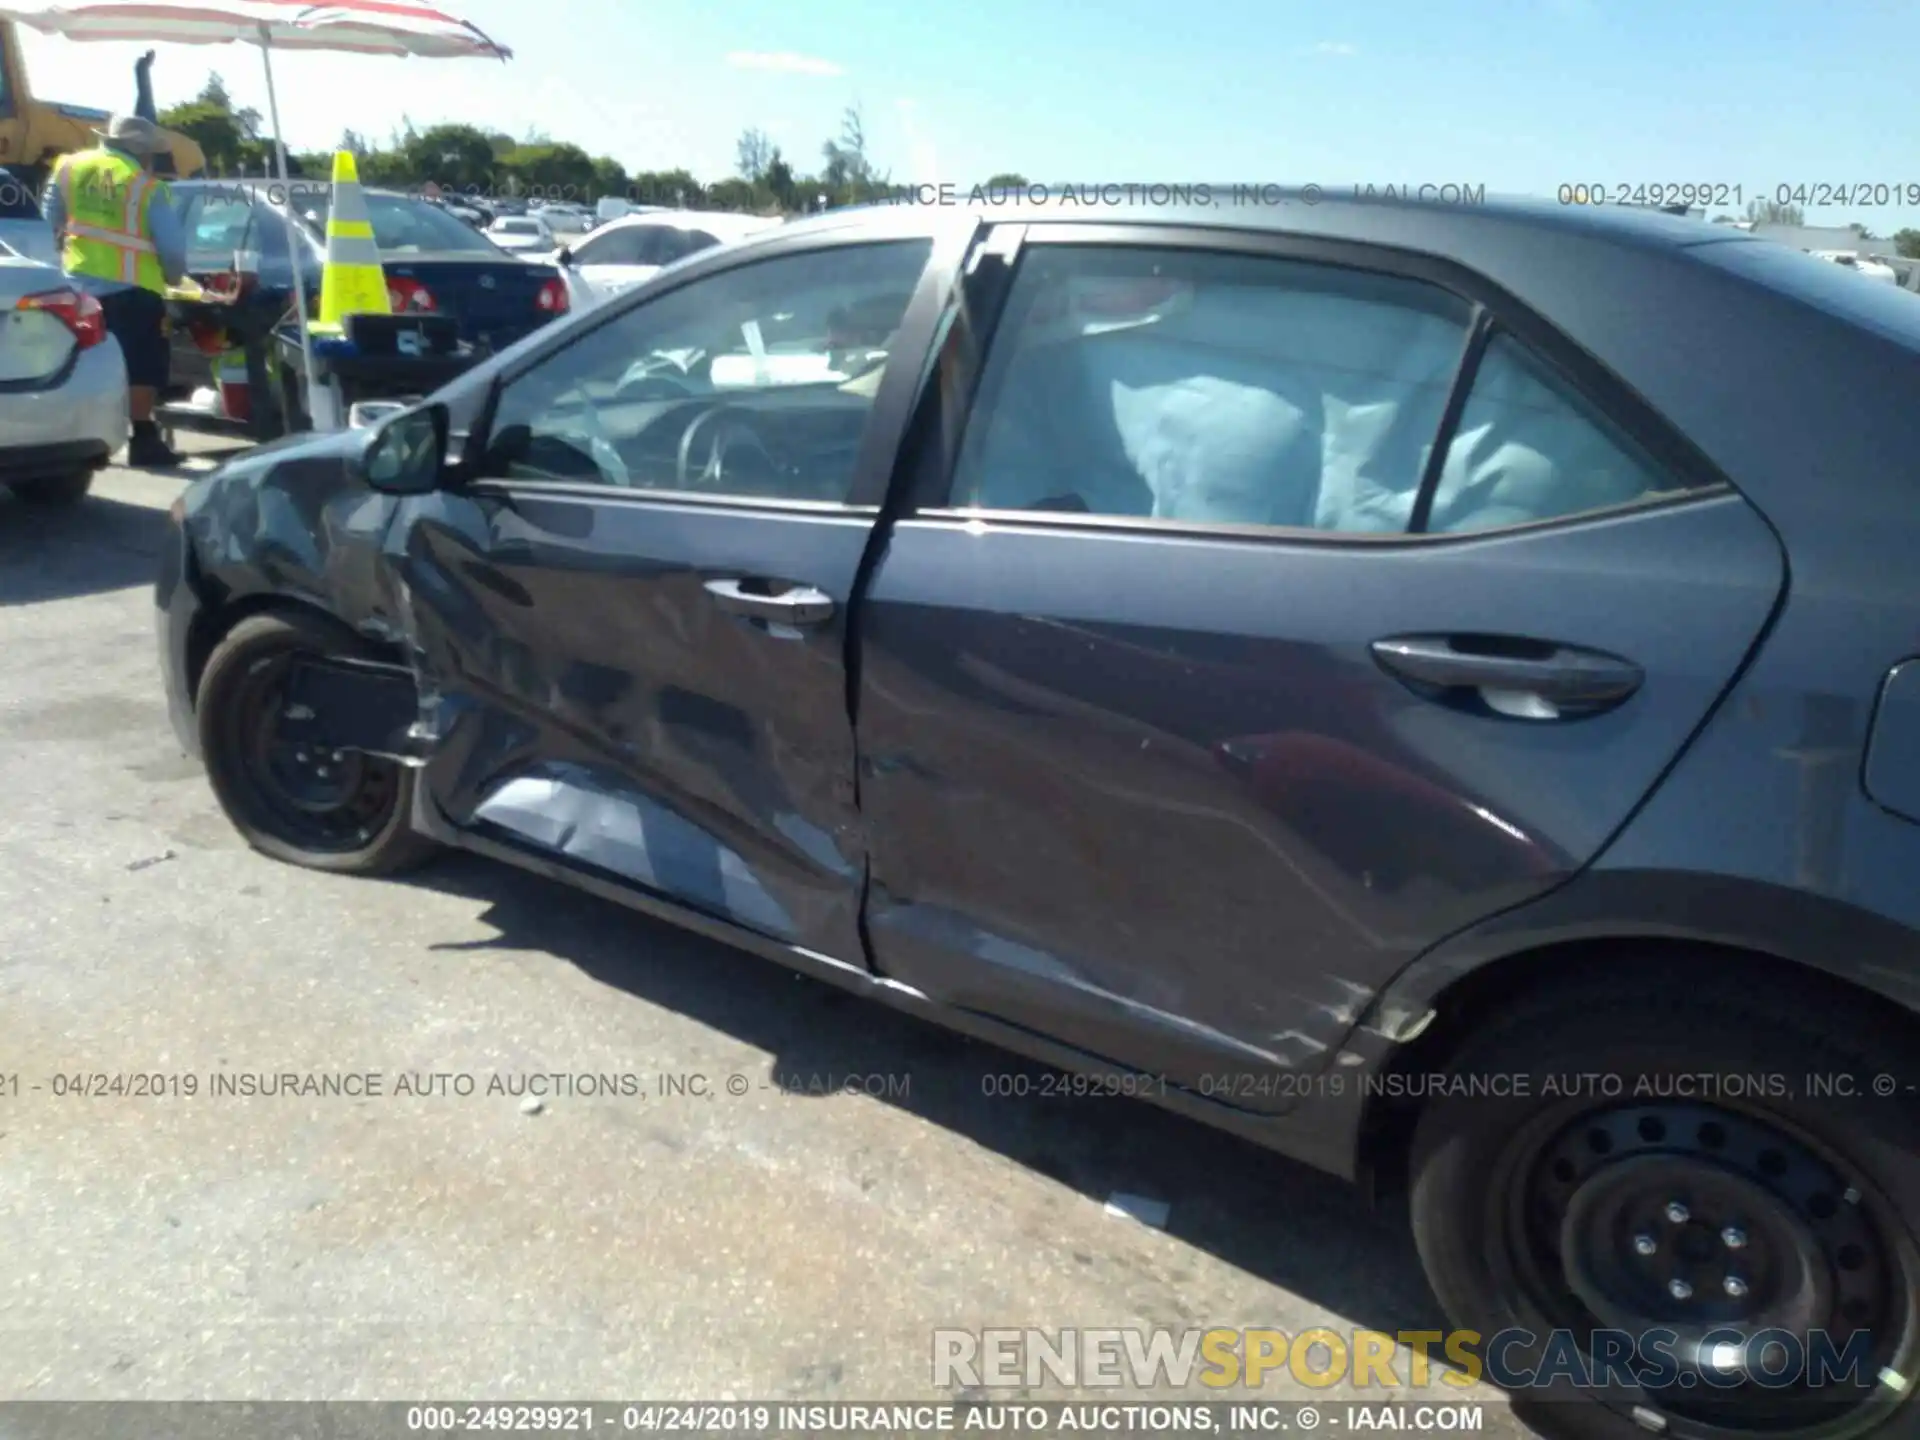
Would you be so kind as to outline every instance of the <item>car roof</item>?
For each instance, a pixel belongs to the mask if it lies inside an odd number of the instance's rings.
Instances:
[[[716,235],[729,234],[737,236],[782,226],[782,219],[724,211],[700,211],[653,209],[620,216],[603,224],[595,233],[646,225],[705,231]]]
[[[1491,228],[1607,237],[1623,243],[1671,248],[1721,241],[1756,239],[1725,226],[1642,207],[1562,204],[1536,197],[1496,196],[1457,187],[1421,187],[1454,191],[1457,198],[1427,197],[1410,187],[1236,185],[1032,186],[1033,198],[1010,196],[1001,202],[980,190],[904,193],[900,199],[824,212],[789,222],[796,227],[825,228],[852,223],[896,224],[901,210],[967,211],[985,218],[1024,223],[1043,221],[1229,228],[1262,231],[1312,231],[1361,241],[1382,240],[1408,217],[1463,219]]]
[[[1389,194],[1369,187],[1133,186],[1034,187],[1045,199],[996,201],[967,194],[852,207],[792,220],[777,232],[781,239],[865,228],[892,233],[940,227],[942,218],[965,214],[989,223],[1131,226],[1264,232],[1407,251],[1463,266],[1505,285],[1535,277],[1538,283],[1518,286],[1527,302],[1548,312],[1582,284],[1577,256],[1611,256],[1625,265],[1681,264],[1696,275],[1701,268],[1758,283],[1774,295],[1875,332],[1920,355],[1920,297],[1898,286],[1870,285],[1866,293],[1832,287],[1835,279],[1851,286],[1857,278],[1846,270],[1732,225],[1633,206],[1562,204],[1540,198],[1473,195],[1472,201],[1425,198],[1407,188]],[[746,244],[772,243],[775,237],[755,233]]]

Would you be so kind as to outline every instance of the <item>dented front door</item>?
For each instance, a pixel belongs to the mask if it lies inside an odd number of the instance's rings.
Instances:
[[[923,237],[895,236],[864,244],[796,241],[752,262],[698,266],[681,286],[624,304],[505,381],[468,484],[419,501],[389,541],[425,690],[426,798],[454,826],[843,963],[865,965],[858,920],[867,860],[855,800],[846,657],[848,616],[899,436],[956,256]],[[788,362],[827,341],[826,322],[859,301],[888,311],[893,335],[884,366],[859,385]]]

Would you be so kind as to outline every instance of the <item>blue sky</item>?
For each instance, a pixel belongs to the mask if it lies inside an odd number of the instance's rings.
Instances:
[[[1460,185],[1551,196],[1560,184],[1701,182],[1743,187],[1748,196],[1786,184],[1920,184],[1920,131],[1913,91],[1920,0],[1380,0],[1310,6],[1299,0],[981,0],[930,8],[868,0],[451,0],[449,7],[516,51],[510,65],[290,54],[278,64],[283,118],[296,148],[330,147],[346,125],[380,137],[409,115],[417,125],[455,119],[575,141],[637,169],[685,165],[706,180],[731,173],[738,132],[756,124],[807,170],[847,104],[861,104],[874,158],[899,181],[971,183],[1008,169],[1042,182],[1096,178]],[[29,34],[25,45],[37,94],[105,106],[130,103],[135,46],[86,45]],[[155,73],[163,104],[186,97],[216,68],[239,99],[266,109],[258,53],[248,48],[165,48]],[[1813,223],[1862,222],[1879,235],[1920,221],[1920,207],[1809,210]]]

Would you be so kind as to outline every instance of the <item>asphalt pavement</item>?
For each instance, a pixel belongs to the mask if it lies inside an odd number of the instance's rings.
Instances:
[[[449,857],[401,883],[324,877],[259,858],[237,839],[171,735],[158,682],[150,589],[163,513],[186,479],[110,470],[78,509],[35,512],[0,494],[0,1345],[0,1399],[752,1398],[844,1401],[935,1397],[934,1330],[1255,1327],[1406,1332],[1442,1327],[1396,1208],[1374,1213],[1342,1184],[1137,1101],[988,1094],[1042,1086],[1048,1071],[551,883],[468,857]],[[1282,1371],[1261,1388],[1274,1399],[1394,1399],[1380,1390],[1313,1389]],[[1485,1401],[1484,1435],[1526,1436],[1494,1392],[1439,1390],[1427,1398]],[[527,1076],[611,1079],[609,1096]],[[379,1094],[308,1094],[319,1077],[369,1088]]]

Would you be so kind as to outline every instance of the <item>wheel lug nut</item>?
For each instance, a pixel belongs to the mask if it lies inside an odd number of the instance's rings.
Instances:
[[[1731,1298],[1738,1300],[1746,1297],[1749,1292],[1748,1284],[1742,1278],[1735,1276],[1728,1276],[1723,1283],[1724,1292]]]
[[[1670,1201],[1666,1206],[1664,1212],[1666,1219],[1671,1223],[1676,1225],[1685,1224],[1690,1218],[1690,1212],[1687,1206],[1678,1201]]]
[[[1690,1284],[1683,1280],[1675,1279],[1670,1282],[1668,1288],[1670,1293],[1674,1299],[1682,1301],[1690,1299],[1694,1293]]]
[[[1640,1234],[1634,1238],[1633,1246],[1636,1253],[1641,1256],[1645,1257],[1654,1255],[1658,1250],[1658,1243],[1654,1236],[1647,1234]]]
[[[1724,1246],[1729,1249],[1741,1249],[1746,1247],[1748,1240],[1746,1233],[1738,1227],[1729,1226],[1721,1232],[1721,1238]]]

